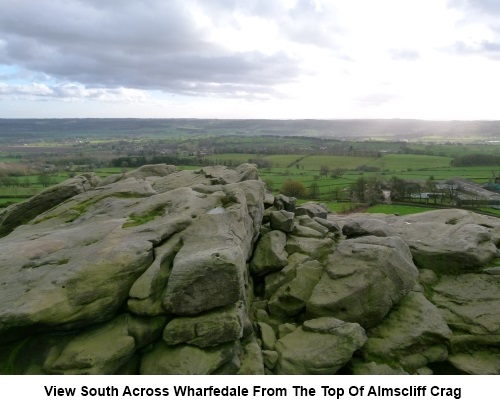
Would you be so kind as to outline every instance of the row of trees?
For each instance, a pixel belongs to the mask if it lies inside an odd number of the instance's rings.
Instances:
[[[367,202],[372,204],[380,202],[384,200],[382,182],[374,177],[366,178],[362,176],[352,184],[346,188],[338,187],[329,188],[328,193],[329,199],[336,200],[348,198],[352,201],[361,202]],[[324,197],[321,192],[320,187],[317,183],[313,183],[308,187],[296,180],[288,179],[282,185],[280,192],[288,196],[299,198],[308,198],[316,200]]]
[[[470,154],[454,158],[451,162],[451,166],[460,167],[483,166],[496,166],[500,165],[500,156],[495,154]]]
[[[32,180],[26,176],[22,178],[17,176],[7,175],[4,173],[0,173],[0,186],[5,187],[19,187],[28,188],[32,186]],[[40,184],[44,187],[47,187],[51,185],[56,184],[56,181],[53,177],[46,173],[40,173],[36,178],[36,184]]]
[[[329,188],[327,198],[331,200],[337,200],[347,198],[354,202],[362,202],[373,204],[382,202],[385,198],[383,190],[390,190],[392,201],[406,201],[418,199],[421,203],[425,197],[425,199],[431,198],[435,204],[440,203],[452,202],[457,195],[459,189],[451,180],[447,182],[439,190],[437,184],[431,175],[424,183],[408,181],[394,176],[387,182],[384,182],[379,178],[375,176],[368,177],[360,176],[355,182],[346,187],[342,188],[341,186]],[[325,193],[320,191],[320,186],[316,182],[307,187],[306,185],[297,180],[287,179],[283,184],[279,191],[286,195],[298,198],[325,199]],[[268,184],[271,189],[273,184]]]

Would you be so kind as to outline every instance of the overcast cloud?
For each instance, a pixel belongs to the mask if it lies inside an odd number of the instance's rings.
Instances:
[[[435,118],[498,119],[492,101],[500,89],[497,74],[500,55],[500,3],[493,0],[275,0],[36,0],[0,0],[0,117],[117,116],[160,117],[269,118]]]

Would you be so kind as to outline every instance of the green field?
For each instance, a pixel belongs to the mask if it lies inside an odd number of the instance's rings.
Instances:
[[[391,204],[380,204],[378,205],[372,206],[366,209],[365,212],[370,213],[376,213],[402,215],[406,215],[424,212],[433,210],[436,208],[431,208],[414,206]]]
[[[355,169],[360,166],[365,165],[373,165],[374,158],[367,157],[335,156],[319,155],[312,156],[308,156],[300,161],[300,166],[307,170],[318,170],[323,166],[328,166],[331,170],[337,167],[342,168],[351,169]]]
[[[371,162],[370,165],[379,167],[383,170],[399,171],[403,171],[439,168],[449,168],[451,159],[447,157],[405,154],[388,154]]]
[[[24,201],[26,199],[24,198],[8,198],[0,197],[0,209],[4,208],[12,204]]]
[[[265,159],[271,162],[272,166],[272,167],[279,168],[286,168],[290,166],[296,167],[293,164],[299,160],[304,158],[304,155],[295,155],[291,154],[293,155],[272,155],[264,156]]]

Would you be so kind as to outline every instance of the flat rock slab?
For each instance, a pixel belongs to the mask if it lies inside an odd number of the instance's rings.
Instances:
[[[466,274],[454,276],[443,276],[437,284],[433,287],[434,291],[432,300],[443,313],[445,319],[452,329],[459,332],[476,335],[500,335],[500,276],[484,274]]]
[[[410,248],[413,257],[418,267],[431,269],[442,274],[460,274],[470,272],[480,272],[482,267],[499,255],[497,247],[500,242],[500,219],[458,209],[444,209],[403,216],[391,216],[380,214],[358,214],[346,217],[336,216],[330,216],[331,220],[340,222],[346,234],[351,237],[363,235],[374,235],[378,236],[395,235],[401,237]]]

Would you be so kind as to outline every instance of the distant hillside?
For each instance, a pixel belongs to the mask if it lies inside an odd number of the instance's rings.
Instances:
[[[394,140],[447,139],[454,140],[467,139],[500,140],[500,121],[428,121],[399,119],[387,120],[238,120],[197,119],[0,119],[0,139],[24,139],[83,136],[89,137],[132,136],[174,136],[237,135],[245,136],[264,135],[320,137],[343,139],[379,137],[389,138]]]

